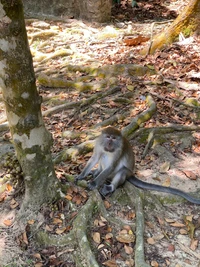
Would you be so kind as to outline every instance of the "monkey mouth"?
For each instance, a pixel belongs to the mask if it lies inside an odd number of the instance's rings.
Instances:
[[[114,152],[114,148],[110,148],[106,147],[103,149],[107,152],[112,152],[110,153]]]

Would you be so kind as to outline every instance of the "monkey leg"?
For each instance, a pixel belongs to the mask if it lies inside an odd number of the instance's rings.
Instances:
[[[126,167],[122,167],[115,175],[113,179],[112,179],[110,184],[108,185],[104,184],[101,190],[100,189],[100,193],[104,196],[105,196],[115,191],[117,187],[121,185],[125,182],[127,174],[127,169]]]

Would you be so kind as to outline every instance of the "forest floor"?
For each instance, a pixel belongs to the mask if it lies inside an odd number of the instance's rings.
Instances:
[[[137,129],[127,134],[136,156],[136,176],[145,181],[177,188],[187,192],[196,192],[196,196],[200,198],[200,134],[199,130],[200,116],[200,39],[196,37],[180,40],[153,55],[141,55],[140,52],[150,40],[154,22],[153,35],[161,31],[179,14],[188,1],[170,1],[162,4],[163,1],[153,0],[146,2],[138,2],[139,8],[133,8],[122,1],[121,5],[113,8],[112,24],[100,25],[71,19],[63,21],[44,21],[30,18],[26,20],[27,30],[39,92],[43,98],[42,110],[46,126],[53,136],[54,142],[52,150],[57,176],[63,183],[69,183],[69,187],[63,199],[49,207],[44,207],[41,211],[44,219],[38,221],[38,228],[43,230],[54,236],[61,237],[72,229],[74,218],[89,199],[93,197],[92,193],[70,182],[71,176],[78,175],[92,153],[91,148],[80,149],[79,145],[99,135],[101,127],[112,125],[121,130],[130,125],[134,119],[148,111],[149,107],[146,96],[150,95],[157,108],[155,113],[138,125]],[[143,200],[145,225],[144,238],[144,257],[149,266],[169,267],[200,267],[200,208],[177,197],[160,193],[140,192]],[[8,182],[3,184],[4,176],[11,177],[13,157],[9,131],[4,125],[1,131],[0,156],[4,159],[6,153],[11,152],[7,158],[12,164],[2,165],[0,169],[0,245],[0,262],[9,262],[3,255],[10,255],[10,263],[1,266],[77,266],[76,258],[76,246],[57,246],[45,243],[38,245],[28,230],[34,222],[29,220],[26,231],[17,239],[18,251],[15,243],[9,243],[5,240],[12,231],[10,224],[11,217],[19,209],[22,195],[18,195],[14,197],[9,195],[14,186]],[[112,195],[102,200],[109,216],[105,218],[104,213],[94,212],[90,225],[90,243],[99,266],[135,266],[134,250],[135,246],[136,210],[131,204],[129,190],[125,187],[121,187]],[[6,122],[5,111],[2,103],[0,103],[0,123]],[[112,223],[111,216],[119,221],[118,225]]]

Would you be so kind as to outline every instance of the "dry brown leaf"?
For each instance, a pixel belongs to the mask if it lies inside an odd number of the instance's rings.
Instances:
[[[95,243],[99,244],[101,241],[100,233],[98,232],[94,232],[93,235],[93,239]]]
[[[158,221],[160,225],[164,225],[164,220],[161,218],[157,216]]]
[[[58,228],[55,230],[56,234],[60,235],[61,234],[65,232],[66,231],[66,227],[61,227],[63,228]]]
[[[82,201],[82,197],[80,195],[76,195],[72,198],[72,202],[75,203],[77,204],[75,205],[80,205]]]
[[[109,209],[111,206],[111,204],[106,200],[105,199],[104,204],[106,209]]]
[[[125,261],[126,266],[129,267],[133,267],[134,265],[134,260],[133,259],[129,259]]]
[[[94,226],[99,226],[99,221],[100,220],[96,219],[94,221]]]
[[[80,194],[83,198],[87,198],[87,193],[85,191],[81,191],[79,192]]]
[[[188,178],[192,180],[196,180],[197,179],[197,175],[193,172],[191,171],[186,171],[184,170],[183,172]]]
[[[14,199],[12,199],[10,203],[11,210],[12,209],[14,209],[19,206],[19,203]]]
[[[179,233],[180,231],[180,234],[185,235],[189,234],[187,233],[189,232],[185,229],[180,229]]]
[[[151,262],[151,266],[156,267],[160,266],[158,264],[158,262],[154,261],[153,261]]]
[[[129,229],[130,231],[131,229],[130,225],[124,225],[123,227],[128,233]]]
[[[198,243],[200,241],[193,239],[192,238],[191,245],[190,246],[191,250],[195,251],[197,249]]]
[[[37,263],[33,266],[36,267],[43,267],[43,263]]]
[[[154,239],[152,238],[148,238],[147,241],[148,244],[152,245],[156,243]]]
[[[33,257],[39,260],[41,260],[42,259],[40,254],[38,253],[36,253],[32,256],[35,256]]]
[[[174,219],[166,218],[165,219],[166,222],[171,223],[175,222],[175,220]]]
[[[128,219],[131,220],[135,218],[136,216],[135,212],[130,211],[128,214]]]
[[[102,264],[109,267],[118,267],[118,266],[115,260],[109,260],[105,262]]]
[[[31,225],[33,225],[35,222],[35,220],[31,219],[33,220],[28,220],[28,224]]]
[[[0,195],[0,202],[3,202],[7,196],[7,194],[8,193],[4,192]]]
[[[149,40],[149,37],[145,37],[140,35],[138,37],[134,38],[125,39],[124,41],[125,45],[130,46],[136,46],[140,44]]]
[[[171,182],[170,178],[168,177],[162,185],[168,187],[170,186]]]
[[[116,236],[116,238],[119,242],[124,243],[130,243],[135,241],[135,236],[132,234],[130,235],[126,233],[127,234],[120,234]]]
[[[8,183],[7,185],[6,183],[6,188],[9,193],[13,188],[13,186],[12,185]]]
[[[194,215],[188,215],[187,217],[186,215],[186,220],[192,222],[193,218]]]
[[[175,222],[170,224],[171,226],[179,228],[180,227],[181,228],[186,226],[182,223],[176,222]]]
[[[173,244],[169,244],[168,247],[168,251],[174,252],[175,250],[175,246]]]
[[[53,224],[62,224],[63,221],[61,219],[57,218],[53,218]]]
[[[53,231],[54,227],[53,225],[46,225],[45,228],[46,231],[51,232]]]
[[[125,245],[124,247],[126,254],[130,255],[133,254],[133,248],[129,246]]]
[[[4,225],[9,226],[11,226],[13,222],[12,220],[5,220],[3,221]]]
[[[108,233],[107,235],[106,233],[105,239],[109,239],[113,238],[113,234],[112,233]]]
[[[71,201],[72,200],[72,196],[69,194],[68,194],[64,197],[68,200]]]
[[[24,232],[22,236],[23,236],[23,241],[27,246],[28,244],[28,240],[26,232]]]
[[[107,222],[107,218],[106,220],[103,216],[100,216],[101,221],[103,222]]]
[[[170,162],[164,162],[161,166],[159,171],[161,172],[159,173],[166,173],[170,168]]]

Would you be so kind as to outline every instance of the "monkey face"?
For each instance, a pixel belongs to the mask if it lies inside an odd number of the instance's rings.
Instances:
[[[104,149],[106,152],[110,152],[111,153],[115,151],[116,151],[116,150],[119,146],[119,137],[114,135],[106,134],[104,137]]]

